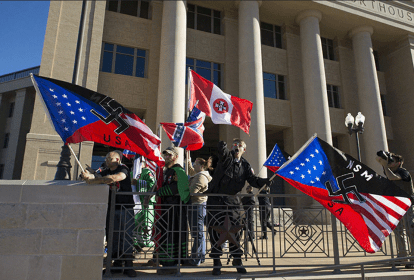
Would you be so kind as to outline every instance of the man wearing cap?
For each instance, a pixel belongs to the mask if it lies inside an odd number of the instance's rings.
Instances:
[[[265,184],[269,184],[268,180],[255,176],[249,163],[242,156],[246,149],[246,145],[244,141],[237,138],[233,140],[232,146],[229,150],[225,141],[220,141],[218,145],[218,163],[211,182],[210,183],[208,192],[220,194],[226,194],[226,196],[210,196],[207,202],[207,206],[208,214],[207,219],[209,235],[210,235],[211,249],[210,257],[213,258],[214,264],[213,275],[220,275],[222,265],[220,259],[223,253],[221,246],[223,240],[220,228],[225,227],[226,222],[231,224],[232,228],[241,228],[243,222],[240,218],[241,202],[239,197],[235,196],[245,185],[246,181],[253,187],[260,188]],[[231,256],[233,256],[233,260],[232,264],[237,267],[237,272],[244,274],[246,271],[242,264],[241,257],[243,252],[240,248],[240,232],[235,233],[232,229],[234,238],[229,239]]]
[[[163,185],[155,194],[161,198],[161,215],[157,223],[157,229],[161,234],[159,241],[159,254],[160,264],[170,269],[160,269],[157,273],[162,275],[165,274],[172,274],[177,272],[175,267],[178,263],[178,259],[180,256],[182,261],[187,258],[187,205],[190,200],[190,193],[187,175],[181,165],[177,163],[178,159],[178,148],[169,147],[163,151],[163,156],[165,160],[165,165]]]

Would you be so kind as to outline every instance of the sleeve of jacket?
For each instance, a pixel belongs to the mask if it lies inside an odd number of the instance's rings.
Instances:
[[[190,164],[188,164],[188,175],[191,176],[195,176],[196,174],[196,173],[193,166]]]
[[[246,179],[251,186],[259,189],[265,185],[269,185],[269,180],[264,178],[261,178],[253,174],[252,168],[251,168],[250,164],[247,164],[246,169],[247,174],[246,175]]]
[[[197,174],[192,181],[190,187],[190,193],[202,193],[207,189],[208,183],[207,177],[201,174]]]
[[[229,151],[227,147],[227,143],[223,141],[220,141],[218,144],[218,155],[219,161],[225,161],[230,155],[231,157],[231,152]]]

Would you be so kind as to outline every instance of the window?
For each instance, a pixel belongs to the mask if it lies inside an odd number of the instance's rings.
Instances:
[[[222,81],[221,77],[222,73],[221,68],[221,64],[200,60],[193,59],[191,58],[187,58],[186,61],[186,69],[189,67],[193,70],[198,74],[208,80],[212,81],[216,86],[221,87],[221,81]]]
[[[0,179],[3,179],[4,168],[4,164],[0,164]]]
[[[373,53],[375,63],[376,67],[377,72],[378,71],[381,71],[379,65],[379,59],[378,52],[374,50]]]
[[[341,108],[340,105],[340,100],[339,95],[338,86],[331,85],[327,85],[328,102],[329,106],[330,107],[337,108]]]
[[[334,41],[326,38],[321,37],[322,44],[323,56],[325,59],[334,60],[335,60],[334,53],[333,42]]]
[[[188,4],[187,7],[188,11],[187,12],[187,28],[189,28],[207,32],[221,35],[221,12],[219,11],[190,4]]]
[[[281,28],[280,26],[272,25],[267,23],[261,22],[260,27],[261,25],[261,42],[264,46],[265,45],[278,48],[282,48],[282,33]]]
[[[380,95],[381,97],[381,101],[383,113],[384,116],[388,116],[386,102],[386,96],[384,95]]]
[[[263,72],[264,97],[279,99],[286,99],[285,92],[285,77],[281,75],[274,74]]]
[[[8,146],[10,133],[6,133],[4,137],[3,148],[7,148]]]
[[[15,102],[14,102],[10,103],[10,104],[8,117],[12,117],[14,112]]]
[[[146,61],[147,51],[135,48],[127,47],[113,44],[103,43],[103,52],[101,66],[101,71],[104,72],[126,75],[146,78]]]
[[[107,5],[106,9],[109,11],[118,12],[120,13],[143,18],[148,19],[150,18],[150,1],[140,0],[117,0],[113,1],[107,1]]]

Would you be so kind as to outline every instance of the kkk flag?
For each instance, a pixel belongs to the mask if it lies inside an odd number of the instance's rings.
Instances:
[[[250,114],[251,114],[253,103],[247,100],[236,97],[225,93],[213,83],[205,79],[192,70],[191,69],[189,79],[191,96],[189,104],[190,111],[194,106],[198,100],[196,107],[209,116],[214,124],[227,124],[236,126],[240,128],[248,134],[251,122]]]
[[[276,143],[271,153],[263,165],[270,170],[270,171],[275,172],[286,162],[286,158],[284,154],[286,154],[286,155],[289,159],[290,157],[288,154],[281,151],[277,144]]]
[[[162,126],[167,135],[176,147],[181,147],[187,150],[192,151],[197,150],[203,147],[204,143],[203,137],[204,127],[205,114],[196,108],[191,111],[186,123],[161,123]]]
[[[350,232],[365,251],[373,253],[379,250],[387,236],[392,232],[411,205],[411,201],[408,195],[389,180],[377,174],[371,169],[348,155],[334,148],[322,140],[314,136],[288,161],[278,170],[277,174],[293,186],[315,199],[331,212],[334,216],[340,220]]]
[[[130,160],[134,158],[136,155],[136,153],[126,149],[124,149],[123,152],[123,156],[128,159]]]
[[[155,161],[160,166],[164,166],[165,164],[161,156],[159,148],[161,141],[140,118],[122,106],[112,98],[87,89],[82,87],[61,81],[38,76],[32,76],[33,83],[37,91],[43,100],[48,113],[55,129],[62,139],[64,143],[78,143],[84,141],[91,141],[122,149],[127,149]]]

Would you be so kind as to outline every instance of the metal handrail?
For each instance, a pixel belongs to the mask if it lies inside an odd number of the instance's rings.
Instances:
[[[35,66],[37,67],[33,67],[22,70],[15,72],[7,74],[0,76],[0,83],[8,82],[14,80],[30,76],[31,73],[35,74],[39,74],[40,66]]]

